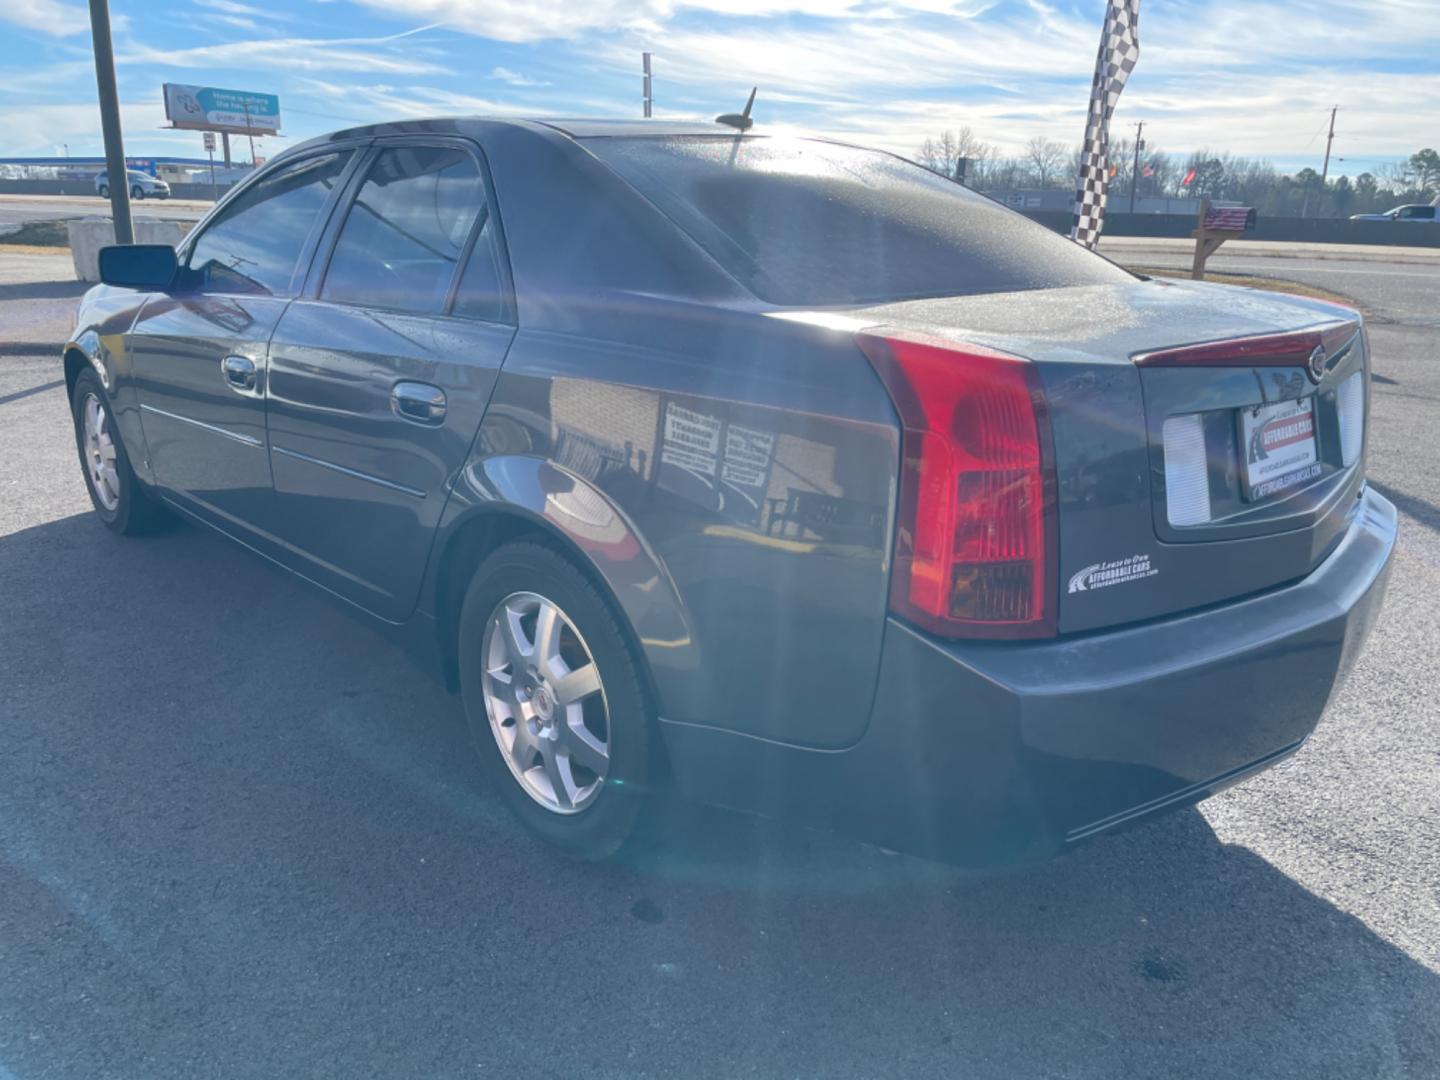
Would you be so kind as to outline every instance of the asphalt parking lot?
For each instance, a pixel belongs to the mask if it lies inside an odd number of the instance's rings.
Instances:
[[[1369,474],[1404,516],[1386,609],[1356,670],[1309,744],[1290,762],[1202,805],[1025,870],[981,877],[816,834],[701,812],[681,813],[647,850],[611,866],[574,865],[519,833],[471,763],[459,705],[373,631],[224,541],[186,526],[144,541],[113,538],[90,513],[70,432],[58,351],[79,293],[60,258],[0,257],[0,797],[0,1078],[406,1076],[1230,1077],[1379,1078],[1440,1076],[1440,454],[1435,437],[1440,406],[1440,267],[1286,260],[1285,275],[1349,294],[1371,312],[1375,369]]]

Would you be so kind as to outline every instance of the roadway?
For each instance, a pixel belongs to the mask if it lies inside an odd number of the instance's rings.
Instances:
[[[1370,475],[1404,514],[1388,602],[1359,665],[1307,747],[1287,764],[1191,809],[1023,871],[978,877],[827,836],[702,812],[678,813],[652,845],[616,865],[575,865],[516,829],[471,762],[460,707],[370,629],[218,538],[186,526],[147,540],[117,540],[92,517],[75,458],[57,353],[79,292],[60,257],[0,265],[0,523],[0,1078],[425,1076],[770,1077],[1435,1077],[1440,1056],[1440,553],[1440,457],[1433,435],[1440,388],[1432,326],[1439,288],[1367,268],[1287,261],[1286,276],[1320,281],[1377,310]]]
[[[110,217],[110,202],[97,196],[6,195],[0,195],[0,236],[14,227],[33,221],[59,220],[93,216]],[[132,201],[132,217],[148,216],[159,218],[192,221],[198,220],[214,204],[209,201],[150,198]]]
[[[1355,298],[1373,321],[1432,327],[1440,326],[1440,248],[1379,248],[1359,245],[1273,244],[1238,241],[1227,244],[1206,263],[1211,271],[1282,278],[1309,284]],[[1100,252],[1124,265],[1190,269],[1194,241],[1138,240],[1127,239],[1102,240]]]

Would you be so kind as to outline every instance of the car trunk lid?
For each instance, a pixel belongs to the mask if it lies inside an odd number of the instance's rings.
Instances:
[[[1138,281],[1133,284],[907,301],[848,311],[871,335],[885,328],[1024,356],[1035,364],[1054,443],[1059,632],[1082,631],[1179,613],[1272,588],[1308,574],[1340,540],[1363,483],[1363,432],[1368,395],[1366,341],[1357,311],[1323,301],[1199,283]]]

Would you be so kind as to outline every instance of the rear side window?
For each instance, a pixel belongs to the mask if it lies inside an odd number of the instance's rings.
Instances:
[[[642,193],[743,284],[762,299],[781,305],[828,306],[1129,281],[1130,275],[1065,238],[927,170],[889,154],[817,141],[756,137],[700,136],[692,137],[599,137],[586,140],[584,145]]]
[[[332,256],[321,293],[325,299],[419,313],[438,313],[444,311],[454,275],[475,223],[486,207],[483,184],[474,158],[462,149],[445,147],[406,147],[386,149],[376,158],[347,215]]]
[[[495,322],[506,321],[506,308],[499,263],[499,251],[493,219],[487,215],[468,260],[454,300],[453,314]]]
[[[297,276],[299,259],[314,223],[344,171],[350,151],[309,157],[259,179],[223,208],[217,217],[205,228],[191,248],[188,266],[200,276],[199,288],[207,292],[269,294],[289,294]]]

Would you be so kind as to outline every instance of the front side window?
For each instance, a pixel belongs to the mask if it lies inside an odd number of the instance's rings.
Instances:
[[[475,159],[463,149],[444,147],[403,147],[388,149],[377,156],[346,217],[327,270],[321,296],[329,300],[424,314],[444,312],[456,269],[476,221],[486,208],[484,187]]]
[[[350,151],[309,157],[261,178],[241,193],[203,231],[191,249],[188,265],[199,277],[199,288],[206,292],[283,295],[292,291],[302,270],[298,263],[311,229],[343,173]]]

